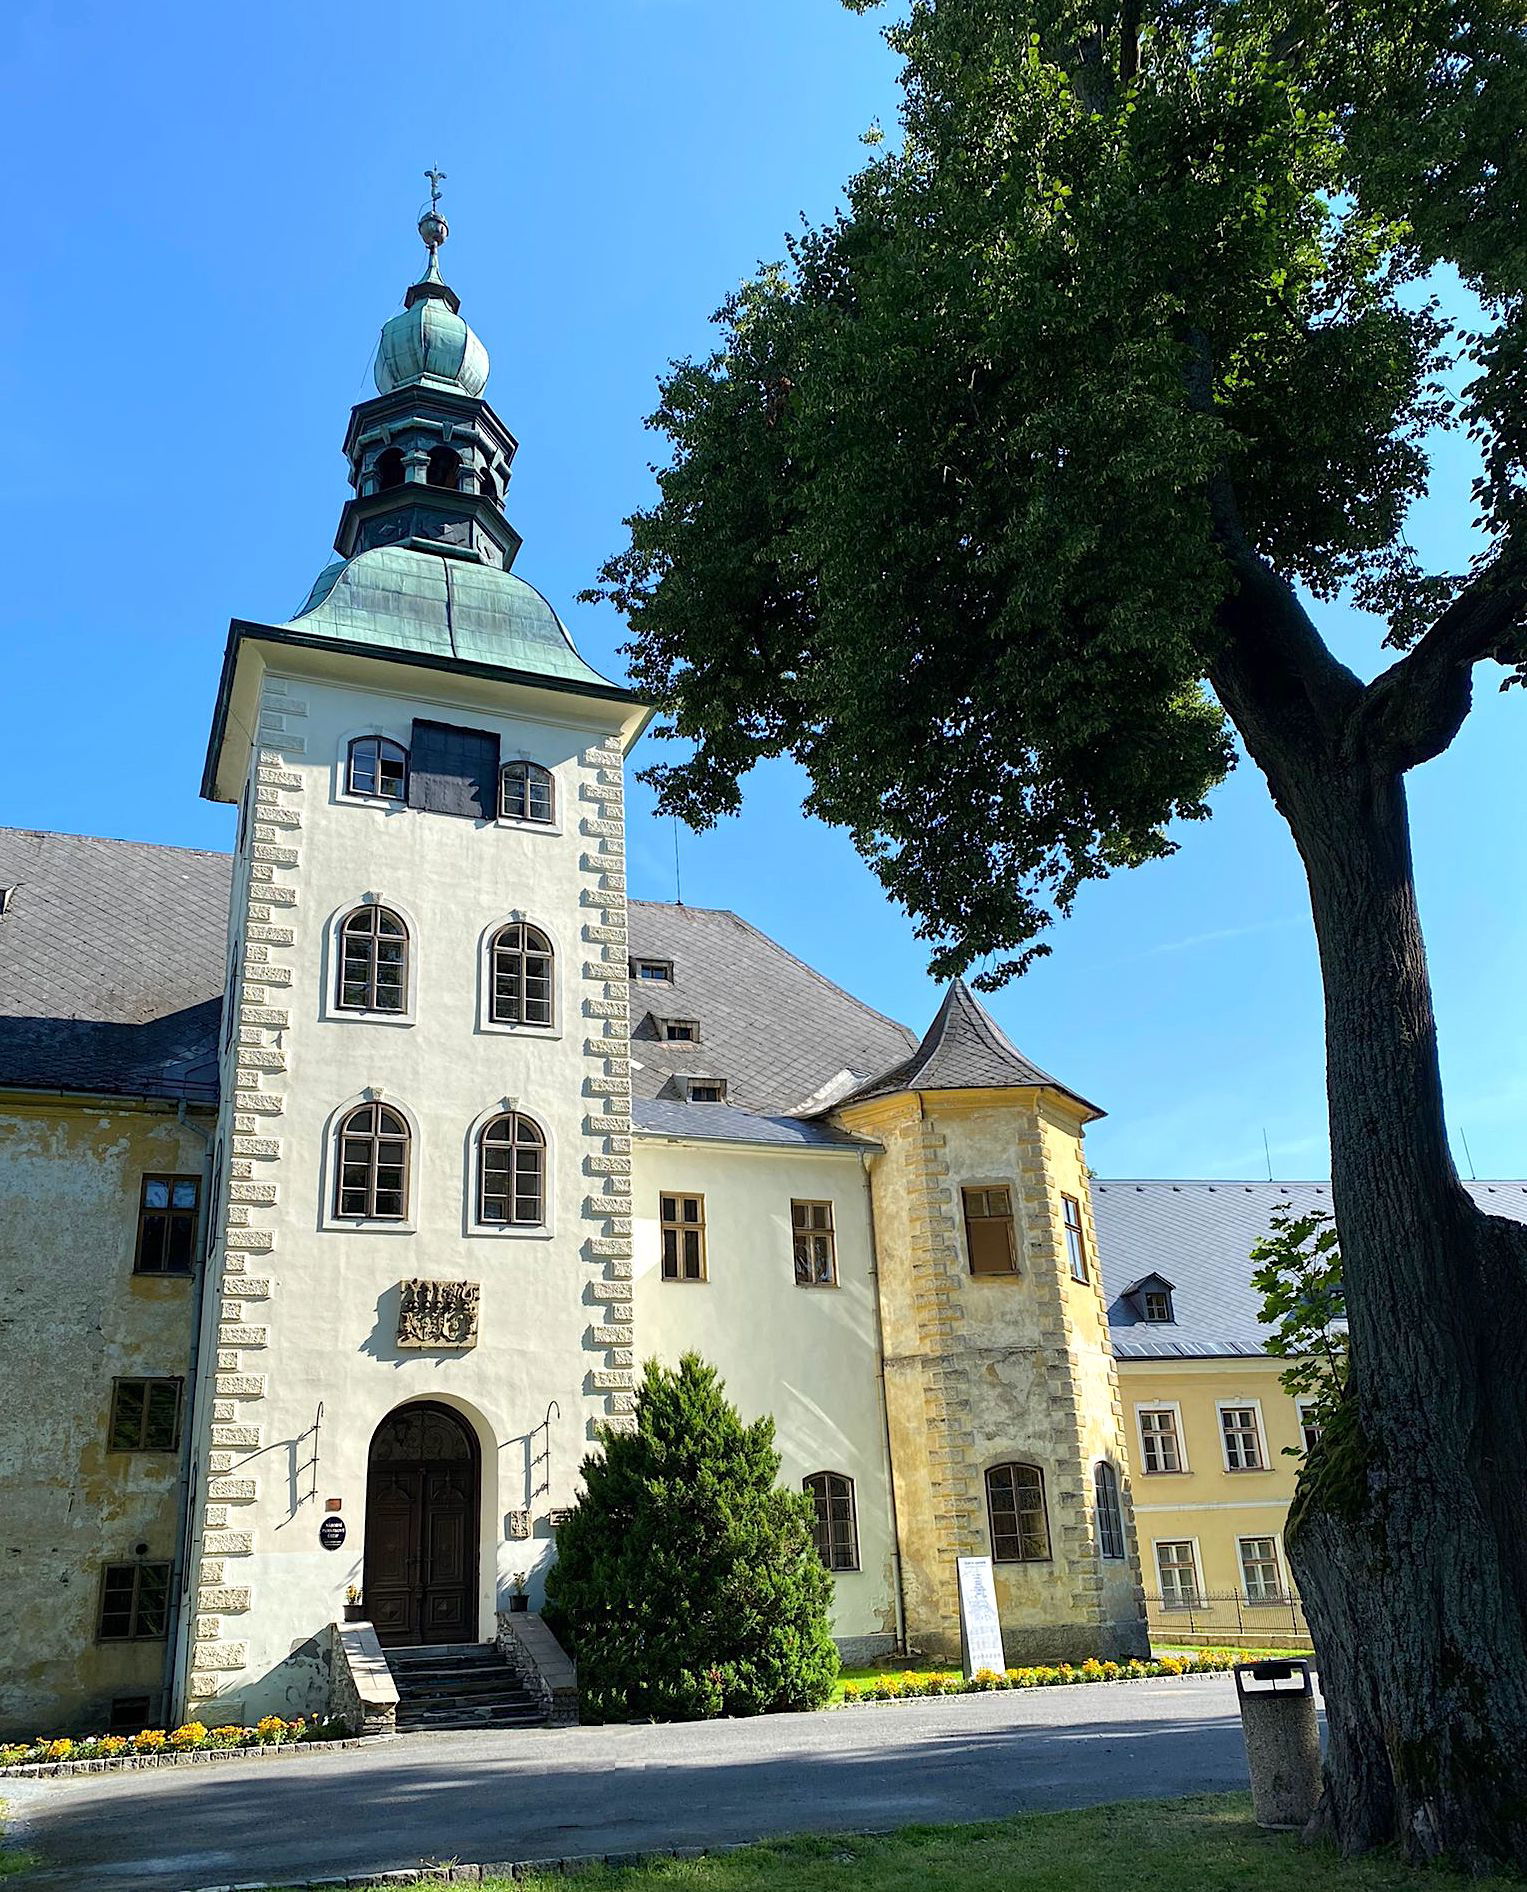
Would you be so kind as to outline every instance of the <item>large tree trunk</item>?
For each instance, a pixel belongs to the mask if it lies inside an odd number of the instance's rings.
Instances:
[[[1403,777],[1322,743],[1323,755],[1276,756],[1263,725],[1251,743],[1298,844],[1308,877],[1324,982],[1333,1188],[1351,1330],[1350,1397],[1303,1471],[1286,1544],[1314,1634],[1330,1726],[1325,1795],[1317,1821],[1351,1854],[1397,1838],[1414,1860],[1447,1857],[1472,1869],[1527,1858],[1527,1226],[1481,1213],[1458,1181],[1447,1147],[1431,996],[1414,888]]]

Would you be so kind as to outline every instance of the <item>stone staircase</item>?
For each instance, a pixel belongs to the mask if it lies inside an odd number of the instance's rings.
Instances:
[[[395,1727],[399,1733],[429,1730],[466,1730],[543,1725],[547,1717],[544,1702],[523,1685],[518,1674],[492,1643],[388,1648],[384,1654],[399,1695]]]

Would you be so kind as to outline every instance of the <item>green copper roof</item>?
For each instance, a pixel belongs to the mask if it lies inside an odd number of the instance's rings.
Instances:
[[[583,661],[550,604],[537,590],[513,573],[466,559],[403,546],[376,547],[329,566],[320,574],[302,608],[285,628],[350,644],[379,655],[391,651],[446,661],[469,662],[607,691],[614,687]]]
[[[433,251],[426,276],[409,290],[408,305],[382,328],[374,368],[375,385],[384,394],[402,386],[442,387],[475,398],[481,395],[490,372],[487,349],[458,311],[456,297],[440,280]]]

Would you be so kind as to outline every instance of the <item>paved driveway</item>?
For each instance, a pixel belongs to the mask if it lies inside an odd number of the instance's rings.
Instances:
[[[13,1883],[81,1892],[184,1892],[185,1888],[393,1870],[442,1859],[484,1862],[742,1841],[786,1832],[878,1829],[918,1821],[969,1821],[1015,1812],[1241,1787],[1247,1775],[1232,1682],[1214,1676],[1017,1692],[722,1723],[408,1736],[362,1749],[267,1761],[87,1777],[75,1782],[2,1783],[22,1841],[44,1856],[44,1868]]]

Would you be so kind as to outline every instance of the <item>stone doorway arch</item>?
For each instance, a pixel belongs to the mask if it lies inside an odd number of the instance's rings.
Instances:
[[[385,1646],[472,1642],[478,1639],[478,1546],[481,1478],[478,1442],[470,1423],[456,1410],[433,1401],[415,1401],[396,1408],[376,1427],[369,1450],[364,1563],[364,1598],[368,1616]]]

